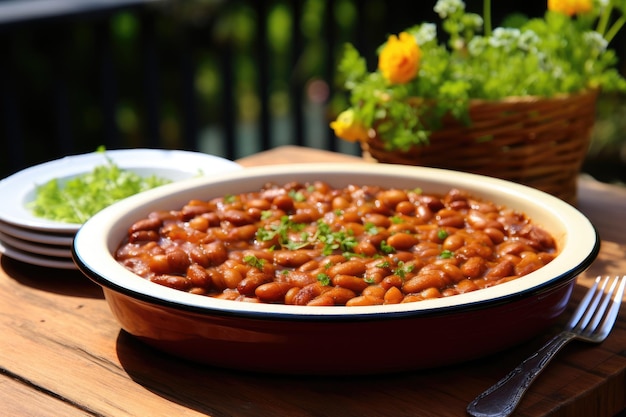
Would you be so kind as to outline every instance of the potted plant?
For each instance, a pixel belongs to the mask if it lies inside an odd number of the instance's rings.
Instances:
[[[436,24],[428,22],[418,24],[388,38],[378,50],[378,67],[369,72],[365,60],[351,44],[347,44],[338,68],[345,88],[349,93],[349,105],[330,125],[338,138],[360,142],[365,156],[381,162],[423,165],[462,170],[499,177],[527,184],[551,193],[571,202],[575,201],[576,181],[589,143],[595,116],[596,96],[601,91],[626,92],[626,81],[616,68],[617,56],[608,44],[626,23],[626,3],[621,0],[548,0],[546,14],[540,18],[511,17],[500,27],[492,28],[490,20],[490,0],[484,0],[483,16],[467,12],[463,0],[438,0],[434,9],[448,38],[444,41],[438,36]]]

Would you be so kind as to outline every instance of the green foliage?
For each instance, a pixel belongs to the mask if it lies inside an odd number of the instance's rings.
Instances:
[[[573,17],[547,10],[543,18],[528,19],[518,13],[506,21],[509,27],[499,27],[491,31],[489,22],[483,22],[480,16],[466,12],[462,0],[439,0],[434,8],[442,19],[442,27],[450,37],[446,45],[438,39],[435,24],[424,23],[405,29],[417,39],[421,54],[420,66],[417,76],[407,84],[392,84],[383,78],[379,71],[367,72],[365,61],[352,45],[348,44],[338,67],[346,90],[350,92],[350,106],[355,112],[356,119],[367,128],[374,127],[389,149],[407,149],[413,146],[427,144],[430,133],[438,128],[442,117],[448,114],[465,123],[469,123],[468,107],[471,99],[499,100],[507,97],[526,96],[538,96],[549,97],[597,88],[605,92],[626,92],[626,81],[616,69],[617,59],[614,51],[608,48],[608,40],[624,23],[624,16],[596,31],[593,26],[604,22],[603,16],[610,15],[610,6],[591,14]],[[479,34],[484,29],[485,35]]]

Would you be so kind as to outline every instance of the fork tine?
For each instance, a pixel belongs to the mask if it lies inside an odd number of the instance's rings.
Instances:
[[[581,321],[577,324],[576,328],[580,330],[585,329],[588,325],[590,321],[598,311],[598,305],[602,299],[605,293],[605,289],[610,278],[609,276],[606,276],[602,282],[600,288],[596,288],[594,295],[593,300],[590,305],[587,309]],[[596,279],[597,283],[602,279],[599,275]],[[606,305],[604,305],[602,311],[604,311]]]
[[[592,320],[588,327],[590,332],[594,330],[602,320],[605,316],[605,312],[607,312],[607,307],[611,299],[616,287],[619,282],[619,276],[616,276],[609,290],[605,294],[604,290],[610,278],[607,276],[604,282],[603,289],[601,294],[603,298],[602,299],[602,303],[600,308],[597,308]]]
[[[602,322],[600,331],[598,332],[601,338],[606,338],[611,331],[618,314],[619,310],[621,306],[622,300],[626,285],[626,275],[621,277],[621,280],[617,275],[613,285],[611,289],[611,293],[616,288],[619,281],[618,288],[613,297],[612,305],[604,318]],[[610,298],[610,296],[606,298]]]
[[[595,294],[601,278],[599,275],[595,280],[593,285],[587,292],[583,298],[575,311],[567,324],[567,328],[572,329],[577,325],[580,320],[587,310],[590,303]]]

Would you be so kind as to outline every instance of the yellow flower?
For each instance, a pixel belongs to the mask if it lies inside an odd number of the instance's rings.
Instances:
[[[552,11],[559,12],[571,16],[575,14],[580,14],[592,11],[592,0],[548,0],[548,9]]]
[[[414,36],[402,31],[398,37],[391,35],[381,51],[379,57],[378,67],[384,78],[393,83],[402,84],[406,83],[416,76],[419,66],[421,55],[421,51]]]
[[[368,138],[367,129],[358,122],[355,118],[354,110],[348,109],[339,114],[336,120],[330,123],[330,127],[334,130],[336,136],[342,139],[353,142],[361,140],[365,140]]]

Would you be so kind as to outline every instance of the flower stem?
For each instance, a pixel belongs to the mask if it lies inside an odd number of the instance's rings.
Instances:
[[[491,0],[483,0],[483,10],[484,28],[485,36],[491,36],[492,29],[491,14]]]
[[[612,10],[612,6],[609,4],[604,7],[604,8],[599,18],[596,31],[602,35],[603,36],[605,36],[605,33],[607,29],[610,17]]]
[[[625,23],[626,25],[626,16],[621,16],[612,26],[606,33],[606,35],[604,36],[607,43],[610,43],[611,41],[617,34],[620,30]]]

